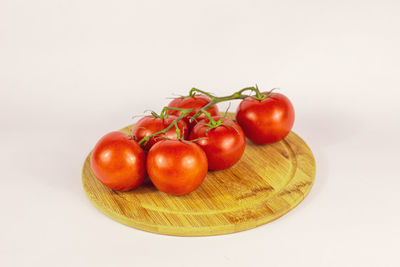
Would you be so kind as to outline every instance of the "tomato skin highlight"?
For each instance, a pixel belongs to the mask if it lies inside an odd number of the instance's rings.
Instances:
[[[149,115],[151,116],[146,116],[140,119],[135,125],[132,130],[132,134],[138,142],[146,136],[148,136],[158,132],[168,127],[177,117],[173,115],[169,115],[168,117],[163,119],[159,118],[154,118],[156,117]],[[174,126],[164,134],[161,134],[155,137],[151,137],[147,143],[144,147],[144,150],[147,151],[157,142],[164,139],[162,138],[167,138],[175,140],[177,139],[176,127]],[[185,140],[188,136],[189,132],[188,127],[185,121],[179,120],[177,123],[178,127],[184,135]]]
[[[206,156],[204,152],[199,146],[192,142],[186,141],[187,142],[172,140],[162,140],[154,145],[150,150],[147,156],[147,171],[152,182],[160,191],[174,195],[182,195],[190,193],[200,186],[207,174],[208,165]]]
[[[200,120],[206,117],[202,113],[196,120],[191,123],[189,122],[190,118],[202,108],[212,101],[207,95],[199,94],[201,95],[197,95],[190,97],[181,97],[173,99],[168,105],[168,107],[187,109],[193,108],[194,111],[186,115],[184,119],[188,126],[190,131],[196,124]],[[219,115],[219,110],[216,104],[207,110],[212,116]],[[167,113],[172,115],[179,116],[181,112],[174,110],[168,110]]]
[[[90,161],[93,172],[97,178],[102,183],[113,190],[122,191],[128,191],[133,189],[142,184],[146,177],[146,162],[145,153],[141,147],[125,133],[121,132],[111,132],[102,137],[97,143],[94,148],[91,155]]]
[[[221,170],[229,168],[239,161],[243,154],[245,149],[246,142],[244,133],[239,125],[229,118],[225,118],[223,122],[232,124],[237,130],[237,131],[231,126],[227,125],[223,125],[207,130],[210,127],[202,124],[203,123],[209,123],[208,118],[201,121],[193,128],[189,137],[189,140],[193,140],[199,138],[204,138],[199,140],[195,141],[205,152],[207,156],[209,170]],[[223,116],[213,116],[212,118],[216,121],[220,120]]]
[[[292,128],[295,116],[294,109],[289,99],[281,93],[270,93],[270,96],[262,100],[258,100],[253,97],[245,98],[239,105],[236,114],[236,119],[238,123],[242,128],[247,138],[257,144],[268,144],[280,141],[288,135]]]

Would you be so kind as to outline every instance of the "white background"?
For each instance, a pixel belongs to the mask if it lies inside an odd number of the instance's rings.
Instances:
[[[399,266],[400,184],[399,166],[400,104],[400,2],[396,0],[342,0],[220,1],[216,0],[182,1],[16,0],[0,0],[0,266],[348,266]],[[193,86],[222,95],[256,83],[263,89],[277,87],[292,100],[296,110],[295,131],[310,145],[317,162],[317,173],[314,186],[307,198],[294,210],[276,221],[252,230],[223,236],[192,238],[171,237],[148,233],[121,225],[100,213],[87,198],[81,185],[81,167],[86,156],[100,137],[108,132],[133,123],[132,117],[148,109],[160,110],[173,94],[184,94]]]

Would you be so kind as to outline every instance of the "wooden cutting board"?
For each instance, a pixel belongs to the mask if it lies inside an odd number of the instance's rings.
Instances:
[[[245,152],[241,160],[232,167],[226,170],[209,172],[202,185],[192,193],[182,196],[172,196],[159,191],[152,185],[148,178],[141,186],[129,192],[119,192],[111,190],[98,181],[90,167],[90,153],[85,160],[82,173],[83,186],[89,198],[98,209],[111,218],[126,225],[142,230],[161,234],[181,236],[201,236],[225,234],[237,232],[253,228],[267,223],[285,214],[298,205],[310,191],[315,177],[315,162],[312,152],[303,140],[292,131],[285,139],[277,143],[269,145],[256,145],[248,141]],[[133,125],[120,130],[128,133]]]

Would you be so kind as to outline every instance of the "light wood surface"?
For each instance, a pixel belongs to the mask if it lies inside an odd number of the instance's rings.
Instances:
[[[129,226],[146,231],[162,234],[182,236],[200,236],[226,234],[250,229],[267,223],[285,214],[298,205],[310,191],[315,177],[315,161],[311,151],[303,140],[292,131],[286,139],[271,145],[255,145],[248,141],[245,152],[241,160],[228,170],[209,172],[203,184],[196,190],[188,195],[180,196],[172,196],[159,191],[147,179],[143,185],[129,192],[116,192],[101,184],[94,175],[90,167],[90,153],[84,163],[82,174],[83,187],[89,198],[97,208],[112,219]],[[127,133],[132,125],[121,130]]]

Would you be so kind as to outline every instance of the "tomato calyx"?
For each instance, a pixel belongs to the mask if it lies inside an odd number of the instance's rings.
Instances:
[[[205,137],[203,137],[192,140],[189,141],[184,138],[185,136],[184,128],[183,131],[180,130],[177,125],[177,121],[173,121],[171,124],[175,126],[176,131],[177,135],[177,137],[176,141],[180,141],[190,145],[191,142],[194,142],[200,140],[207,138]],[[163,139],[170,140],[172,139],[166,138]]]
[[[259,89],[258,88],[257,83],[255,86],[255,90],[256,96],[254,98],[257,100],[261,101],[268,97],[269,97],[269,92],[265,94],[266,93],[260,93]]]
[[[255,99],[259,101],[261,101],[265,99],[270,97],[274,90],[276,90],[279,88],[272,88],[270,91],[266,92],[262,92],[262,94],[259,90],[257,84],[255,87],[255,91],[256,95],[252,97]]]
[[[155,137],[159,135],[164,134],[167,132],[174,126],[176,127],[177,136],[177,140],[181,140],[184,136],[184,131],[181,135],[181,131],[178,126],[177,123],[179,121],[185,116],[190,113],[193,112],[193,109],[184,109],[169,107],[164,107],[160,115],[152,111],[152,114],[154,117],[162,119],[167,118],[167,110],[177,110],[181,112],[180,116],[173,121],[173,122],[169,124],[169,126],[158,132],[154,133],[154,134],[143,137],[138,143],[140,146],[144,147],[149,142],[150,138]],[[163,137],[167,140],[168,138]]]
[[[225,112],[225,113],[220,119],[216,120],[212,117],[210,113],[206,112],[205,113],[205,114],[208,119],[208,123],[205,123],[201,122],[200,124],[207,126],[208,128],[205,133],[208,135],[208,131],[212,129],[216,128],[222,125],[226,125],[232,127],[239,135],[239,130],[232,124],[228,122],[224,122],[227,117],[230,104]],[[202,139],[203,138],[199,138],[194,140],[195,141]]]

